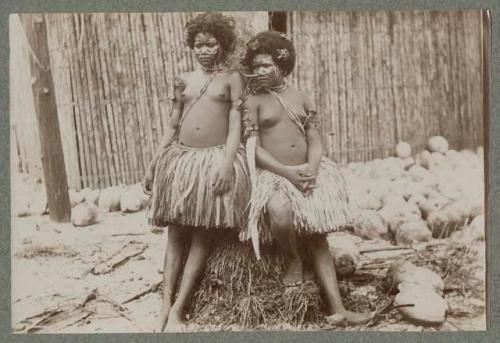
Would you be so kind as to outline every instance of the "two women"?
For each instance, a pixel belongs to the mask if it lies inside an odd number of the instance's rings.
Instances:
[[[222,63],[234,47],[235,36],[232,19],[217,13],[206,13],[189,22],[186,28],[187,44],[192,49],[201,69],[181,75],[176,81],[170,125],[149,167],[143,182],[146,190],[152,192],[150,211],[151,220],[154,225],[169,226],[168,242],[164,265],[163,302],[161,317],[161,330],[181,331],[183,312],[188,299],[211,251],[211,233],[223,229],[243,230],[240,235],[245,239],[259,234],[261,242],[266,243],[274,238],[287,257],[289,268],[283,280],[288,286],[302,282],[302,262],[297,251],[297,234],[302,236],[307,250],[312,254],[317,277],[326,297],[330,310],[347,322],[360,323],[368,320],[370,316],[346,311],[341,302],[334,268],[324,235],[349,221],[348,201],[343,178],[333,162],[323,157],[318,128],[319,122],[316,112],[305,95],[287,84],[284,78],[294,69],[295,53],[292,43],[285,37],[275,32],[262,32],[250,41],[243,64],[255,74],[248,85],[251,90],[243,106],[251,136],[250,141],[256,142],[255,155],[258,169],[253,179],[252,199],[250,201],[250,179],[240,137],[242,119],[239,108],[244,86],[239,73],[228,69]],[[185,248],[189,251],[184,269],[182,263]],[[176,286],[180,278],[180,284],[175,302]],[[251,223],[245,232],[247,217]],[[250,205],[250,215],[245,211]],[[252,159],[249,167],[255,167]]]

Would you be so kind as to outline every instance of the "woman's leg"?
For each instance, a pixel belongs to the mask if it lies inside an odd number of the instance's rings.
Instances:
[[[371,318],[371,313],[357,313],[346,310],[342,302],[334,265],[332,257],[329,251],[328,243],[325,234],[309,236],[305,239],[307,247],[312,256],[315,273],[320,286],[325,296],[329,310],[333,314],[338,315],[338,322],[346,322],[349,324],[362,324],[368,322]]]
[[[288,268],[283,279],[283,283],[288,286],[293,286],[302,283],[303,279],[303,267],[301,258],[297,248],[296,237],[293,221],[293,214],[289,204],[279,193],[275,193],[271,198],[267,206],[270,222],[271,231],[274,238],[280,248],[284,253],[288,264]]]
[[[188,300],[191,296],[196,283],[203,272],[211,250],[211,239],[210,230],[202,229],[193,229],[190,251],[183,272],[183,274],[176,300],[175,301],[170,310],[167,325],[167,331],[175,331],[182,330],[183,320],[183,313]]]
[[[163,302],[160,317],[160,326],[162,333],[167,323],[168,316],[172,305],[172,299],[175,294],[176,289],[176,285],[178,281],[182,262],[185,244],[189,234],[187,228],[174,225],[170,225],[168,229],[168,238],[164,261],[163,278]]]

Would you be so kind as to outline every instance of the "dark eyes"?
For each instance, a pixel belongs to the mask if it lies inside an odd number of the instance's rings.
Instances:
[[[210,48],[217,46],[217,43],[195,43],[194,46],[196,48],[201,48],[205,46],[209,47]]]

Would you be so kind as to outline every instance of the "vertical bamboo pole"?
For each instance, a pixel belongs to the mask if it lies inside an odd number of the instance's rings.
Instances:
[[[83,187],[88,187],[93,186],[92,178],[93,172],[93,165],[91,155],[90,145],[86,119],[86,113],[88,113],[86,106],[86,99],[83,93],[83,74],[80,51],[78,47],[78,16],[69,14],[68,23],[66,28],[67,32],[68,42],[70,48],[68,52],[70,62],[73,97],[74,114],[77,127],[79,142],[80,165],[82,170],[82,179]]]
[[[379,37],[380,33],[377,28],[378,19],[377,12],[372,13],[370,22],[373,41],[373,64],[374,86],[375,92],[374,92],[376,108],[375,114],[375,120],[376,126],[374,127],[376,140],[374,145],[378,147],[377,152],[377,157],[382,157],[384,153],[383,146],[385,139],[383,135],[383,128],[386,124],[385,122],[383,104],[384,99],[382,75],[381,62],[380,41]]]
[[[87,44],[86,43],[87,37],[85,18],[86,14],[75,14],[75,22],[78,33],[77,40],[75,41],[77,49],[75,49],[79,63],[78,68],[80,75],[80,88],[81,94],[80,98],[83,103],[84,109],[82,120],[85,124],[85,135],[87,139],[88,147],[88,153],[86,157],[91,167],[91,174],[88,175],[89,181],[89,186],[95,188],[100,188],[100,182],[99,178],[100,168],[100,164],[97,157],[98,153],[96,146],[95,134],[93,124],[93,116],[95,116],[95,108],[94,108],[91,94],[92,90],[90,78],[90,70]]]
[[[161,116],[159,95],[162,86],[160,77],[161,69],[159,67],[160,63],[158,59],[159,48],[158,46],[155,21],[156,14],[147,14],[145,17],[145,28],[144,33],[147,49],[146,49],[148,58],[150,81],[151,81],[152,109],[147,118],[150,123],[151,131],[151,136],[144,154],[145,163],[145,167],[152,156],[156,142],[159,140],[159,126],[161,126]]]
[[[135,170],[133,163],[133,158],[128,140],[130,138],[127,129],[132,106],[135,107],[133,112],[137,111],[137,102],[135,94],[137,86],[133,79],[132,74],[135,67],[131,58],[133,52],[129,32],[130,28],[129,13],[117,13],[115,19],[111,24],[115,44],[110,59],[116,62],[122,67],[120,73],[112,73],[115,77],[115,87],[120,90],[115,92],[115,96],[119,102],[116,107],[119,115],[115,118],[117,127],[119,132],[118,139],[120,143],[120,152],[122,156],[124,172],[121,182],[129,184],[133,182],[133,170]]]
[[[137,131],[141,133],[140,138],[140,142],[147,142],[147,146],[143,147],[138,151],[139,169],[136,173],[142,172],[144,169],[146,161],[144,154],[145,149],[149,145],[153,138],[151,115],[153,111],[152,101],[153,103],[151,75],[150,76],[151,67],[148,60],[147,46],[149,44],[146,38],[146,29],[145,18],[150,14],[146,13],[141,13],[137,18],[136,26],[135,27],[137,50],[139,54],[140,70],[140,75],[143,83],[144,101],[145,99],[142,115],[137,116]]]
[[[94,100],[95,117],[94,118],[94,133],[97,133],[96,143],[100,151],[98,159],[101,163],[99,177],[102,187],[109,187],[112,183],[113,172],[112,169],[112,158],[108,139],[109,135],[107,123],[107,118],[105,105],[104,86],[101,68],[98,55],[100,46],[99,48],[97,26],[98,15],[99,16],[104,14],[94,13],[89,16],[89,29],[88,42],[90,62],[90,66],[92,85],[91,93]]]
[[[101,113],[104,137],[103,137],[107,154],[108,164],[108,168],[110,175],[110,185],[117,185],[120,172],[120,161],[115,138],[116,136],[114,121],[114,112],[113,103],[117,100],[111,94],[110,89],[109,70],[112,66],[107,64],[105,53],[110,50],[108,37],[109,33],[105,28],[105,24],[106,19],[110,14],[99,13],[101,14],[95,14],[94,20],[96,49],[96,68],[98,75],[101,103]]]
[[[157,121],[155,126],[156,130],[150,153],[153,154],[158,143],[163,135],[163,121],[167,114],[166,107],[166,82],[164,68],[164,60],[162,32],[159,18],[161,14],[157,13],[152,18],[151,24],[154,35],[154,51],[156,64],[155,75],[157,86],[156,92],[157,102],[157,110],[158,115],[156,119]]]
[[[119,98],[116,94],[121,90],[112,86],[114,74],[121,72],[122,66],[118,63],[113,63],[109,56],[112,49],[111,39],[113,33],[106,24],[114,14],[101,14],[96,19],[96,24],[98,35],[98,43],[99,60],[103,83],[104,113],[102,114],[107,116],[106,121],[108,132],[106,139],[111,155],[110,164],[110,171],[112,171],[112,185],[116,185],[122,182],[124,172],[123,167],[123,158],[120,150],[120,146],[117,133],[118,129],[116,123],[117,109],[120,107]]]
[[[135,57],[137,58],[136,63],[139,67],[136,71],[138,74],[138,80],[140,80],[142,95],[139,100],[142,101],[141,109],[134,118],[135,119],[134,136],[137,147],[136,151],[137,167],[134,172],[134,182],[138,181],[144,170],[145,162],[143,148],[141,143],[146,141],[148,139],[152,139],[152,135],[151,130],[150,123],[147,119],[151,110],[151,93],[148,71],[149,67],[145,50],[145,41],[142,40],[143,34],[143,19],[145,14],[141,13],[134,16],[133,25],[131,32],[134,33],[133,38],[135,45],[134,50],[136,53]]]
[[[365,70],[366,80],[364,84],[366,97],[366,101],[368,102],[367,111],[367,115],[364,119],[368,121],[367,136],[367,142],[370,152],[368,156],[370,160],[375,158],[377,151],[373,142],[374,133],[373,132],[373,127],[376,126],[376,108],[375,97],[374,76],[372,67],[373,61],[373,33],[371,29],[371,12],[365,12],[365,47],[364,45],[366,59],[365,62]]]
[[[338,91],[339,107],[340,129],[340,144],[342,148],[342,163],[349,162],[349,153],[350,143],[348,133],[348,118],[346,106],[346,82],[345,57],[346,59],[344,48],[345,34],[343,17],[344,13],[339,11],[336,15],[336,27],[338,32],[336,44],[338,52],[337,54],[339,69],[339,78]]]

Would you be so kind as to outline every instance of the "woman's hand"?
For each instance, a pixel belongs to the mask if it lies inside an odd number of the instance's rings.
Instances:
[[[231,166],[223,165],[216,171],[212,184],[214,188],[214,192],[219,195],[224,193],[230,189],[233,178],[233,167]]]
[[[152,191],[153,182],[154,176],[154,169],[152,168],[148,168],[143,179],[141,183],[143,190],[144,193],[148,195],[150,195]]]
[[[308,165],[301,170],[302,175],[307,176],[313,176],[314,178],[315,179],[305,184],[305,194],[308,195],[313,191],[313,189],[317,188],[316,181],[318,173],[318,172],[317,168],[315,168],[308,164]]]
[[[316,177],[310,171],[305,168],[301,169],[295,169],[289,168],[285,175],[286,178],[298,189],[305,194],[310,189],[311,185],[315,183]]]
[[[144,194],[150,195],[152,191],[154,176],[157,160],[157,158],[153,158],[153,159],[148,166],[144,177],[141,183],[143,190]]]

